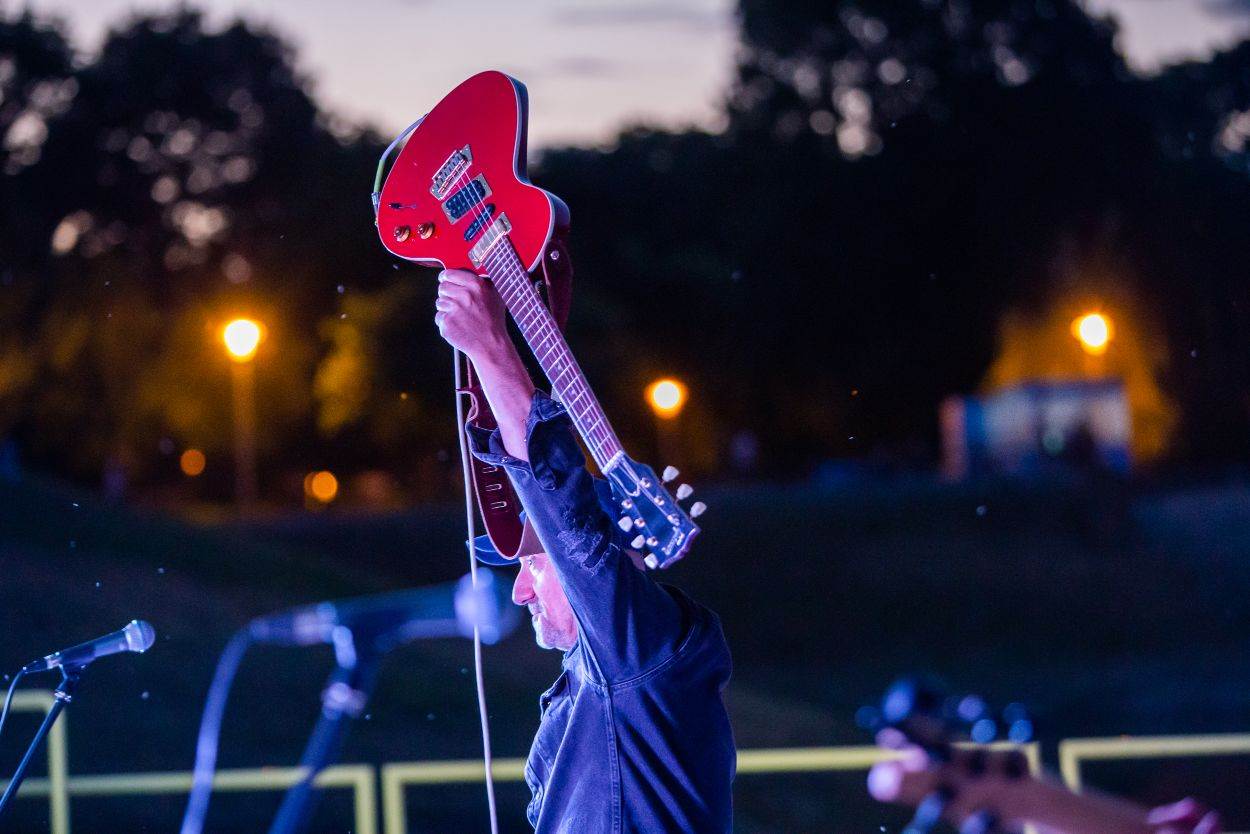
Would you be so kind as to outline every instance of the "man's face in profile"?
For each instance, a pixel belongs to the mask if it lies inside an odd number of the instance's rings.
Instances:
[[[566,651],[572,648],[578,637],[577,622],[555,569],[551,564],[547,554],[541,551],[531,556],[519,557],[520,566],[512,592],[513,603],[529,608],[538,646],[545,648]]]

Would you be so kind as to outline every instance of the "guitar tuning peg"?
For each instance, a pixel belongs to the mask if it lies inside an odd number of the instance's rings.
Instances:
[[[626,532],[630,531],[633,527],[632,519],[627,515],[622,517],[617,521],[618,526],[621,530]]]
[[[658,546],[659,542],[658,538],[654,536],[646,538],[646,544],[650,547],[654,547]]]
[[[703,502],[696,502],[691,506],[689,514],[691,518],[697,518],[706,511],[707,507]]]
[[[678,469],[670,465],[663,470],[662,476],[662,481],[666,483],[675,479],[680,473]]]
[[[679,500],[683,500],[693,493],[693,488],[688,484],[683,483],[678,488],[676,492],[676,498]]]
[[[659,564],[657,557],[653,554],[649,554],[644,557],[644,562],[648,568],[653,569],[653,570],[658,568]]]
[[[640,549],[644,546],[645,542],[645,538],[643,535],[639,535],[631,541],[631,547],[636,550]]]

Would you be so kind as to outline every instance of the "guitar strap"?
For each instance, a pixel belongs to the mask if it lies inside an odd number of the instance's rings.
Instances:
[[[503,467],[492,466],[474,457],[471,462],[472,481],[477,504],[492,544],[501,555],[510,559],[542,551],[542,546],[531,525],[522,522],[519,516],[522,506]],[[572,265],[568,250],[566,236],[558,229],[551,239],[541,259],[541,268],[535,274],[534,282],[561,330],[565,329],[571,305]],[[489,431],[497,427],[497,422],[484,395],[471,362],[466,358],[466,385],[458,391],[468,396],[471,402],[466,423]]]

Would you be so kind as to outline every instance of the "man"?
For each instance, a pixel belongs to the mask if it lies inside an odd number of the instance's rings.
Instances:
[[[544,550],[521,556],[512,601],[529,608],[538,645],[564,651],[561,675],[540,700],[541,722],[524,769],[532,795],[527,817],[537,832],[726,832],[731,830],[731,788],[737,756],[721,693],[730,675],[730,656],[717,617],[674,588],[657,584],[623,543],[607,484],[591,477],[562,406],[536,390],[506,330],[503,302],[488,281],[464,270],[441,273],[435,320],[444,338],[470,358],[499,425],[493,433],[470,427],[470,445],[477,458],[506,468]],[[478,557],[491,564],[508,564],[487,542],[476,544]]]

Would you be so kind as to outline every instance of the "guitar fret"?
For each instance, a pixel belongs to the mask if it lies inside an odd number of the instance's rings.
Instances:
[[[538,293],[531,285],[523,267],[509,241],[505,239],[491,249],[483,261],[487,273],[496,287],[539,363],[583,438],[593,458],[602,470],[619,454],[621,447],[590,387],[570,351],[550,311],[542,302]],[[577,403],[583,403],[585,407],[579,410]]]

